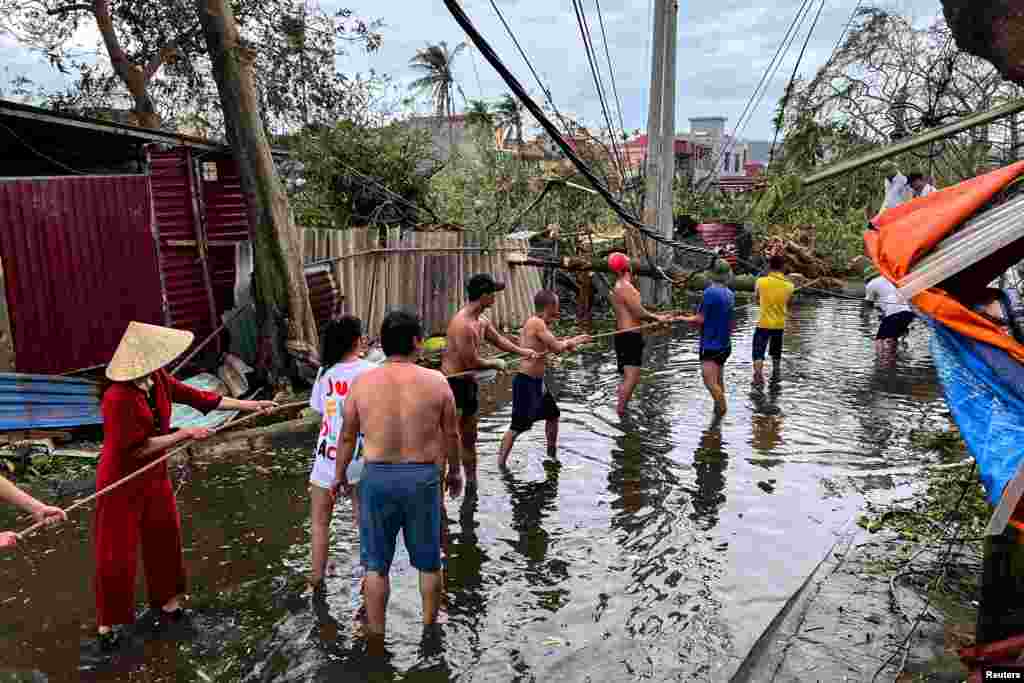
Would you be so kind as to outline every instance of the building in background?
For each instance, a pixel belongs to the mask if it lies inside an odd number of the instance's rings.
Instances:
[[[466,115],[454,115],[450,117],[434,116],[417,116],[411,117],[405,121],[405,125],[413,129],[427,131],[431,136],[433,156],[436,161],[446,162],[451,158],[453,147],[461,156],[473,156],[477,155],[477,149],[466,122]]]

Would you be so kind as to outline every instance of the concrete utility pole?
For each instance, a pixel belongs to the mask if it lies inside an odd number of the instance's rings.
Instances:
[[[649,116],[647,130],[647,151],[643,223],[657,228],[659,234],[671,239],[673,233],[672,192],[675,164],[675,78],[676,56],[676,18],[678,6],[675,0],[655,0]],[[663,305],[671,296],[671,289],[662,282],[655,286],[651,283],[640,290],[654,305]],[[669,264],[673,251],[644,238],[637,238],[637,245],[641,239],[646,240],[647,250],[663,267]],[[640,257],[645,253],[641,248]]]

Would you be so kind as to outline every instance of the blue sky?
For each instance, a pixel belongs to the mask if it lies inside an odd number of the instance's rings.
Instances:
[[[731,131],[786,32],[801,2],[794,0],[772,4],[750,0],[679,0],[676,115],[678,132],[688,130],[688,116],[728,116]],[[561,109],[594,126],[603,119],[570,0],[495,0]],[[348,2],[322,1],[324,8],[351,7],[359,17],[384,20],[382,47],[372,55],[355,53],[339,58],[338,68],[345,72],[387,72],[402,86],[415,78],[407,63],[416,50],[431,42],[447,41],[450,47],[467,39],[440,0],[352,0]],[[646,127],[650,65],[651,0],[600,0],[626,131]],[[505,62],[537,98],[539,89],[496,16],[488,0],[463,0],[464,9]],[[799,71],[808,75],[828,57],[854,7],[856,0],[828,0]],[[494,99],[508,91],[498,75],[474,49],[462,53],[454,67],[467,98]],[[771,115],[786,86],[809,23],[809,19],[743,133],[747,139],[771,139]],[[0,60],[7,67],[0,75],[1,82],[21,73],[49,86],[61,83],[60,76],[42,60],[0,35]],[[928,23],[942,14],[939,0],[884,0],[874,3],[914,18],[917,23]],[[611,90],[594,0],[583,0],[607,86]]]

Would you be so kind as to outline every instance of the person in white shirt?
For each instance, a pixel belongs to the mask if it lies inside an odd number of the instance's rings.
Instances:
[[[898,206],[913,198],[914,192],[910,185],[908,177],[897,171],[891,176],[886,178],[885,183],[885,197],[879,213],[891,208]]]
[[[310,586],[314,591],[322,590],[324,574],[326,568],[329,530],[334,504],[332,492],[336,476],[336,461],[343,424],[343,408],[351,386],[358,376],[378,366],[361,358],[365,340],[360,319],[352,316],[345,316],[326,324],[323,336],[322,368],[311,393],[310,407],[323,416],[315,451],[315,458],[310,477],[312,556]],[[362,468],[361,439],[358,439],[355,456],[345,475],[349,484],[358,483]],[[352,502],[354,528],[358,529],[358,501],[353,487]]]
[[[866,289],[865,301],[872,304],[881,311],[882,319],[875,340],[875,347],[878,354],[894,353],[899,339],[907,334],[909,327],[915,316],[911,308],[893,284],[883,276],[879,275],[870,281]]]

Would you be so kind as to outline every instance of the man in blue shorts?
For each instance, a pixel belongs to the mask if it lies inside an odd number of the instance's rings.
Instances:
[[[700,326],[699,358],[701,359],[703,380],[715,403],[716,414],[724,415],[727,408],[724,387],[724,365],[731,353],[731,335],[734,324],[734,313],[735,295],[726,283],[731,280],[732,272],[728,262],[717,258],[710,272],[712,282],[704,291],[697,314],[682,319]]]
[[[365,583],[368,633],[379,636],[384,634],[386,608],[390,590],[389,574],[398,534],[401,529],[413,568],[419,569],[424,625],[435,624],[443,587],[441,558],[442,496],[441,482],[447,466],[447,487],[452,497],[459,495],[463,484],[459,456],[458,427],[453,393],[441,372],[420,367],[414,362],[422,343],[423,332],[418,317],[403,311],[393,311],[386,316],[381,326],[381,340],[386,359],[382,366],[359,375],[350,387],[343,414],[341,448],[338,458],[334,491],[349,493],[350,485],[345,474],[356,447],[358,435],[362,432],[363,473],[358,484],[361,560],[366,569]]]
[[[511,426],[504,436],[499,449],[498,466],[505,469],[513,444],[519,435],[530,430],[535,422],[544,420],[549,457],[555,458],[560,411],[545,382],[546,356],[540,355],[536,360],[523,360],[513,382],[513,404]],[[557,294],[551,290],[542,289],[534,296],[535,314],[526,321],[520,334],[519,343],[523,348],[532,349],[539,354],[560,353],[575,350],[578,345],[589,342],[590,336],[582,335],[560,340],[551,333],[548,325],[560,317],[560,303]]]

